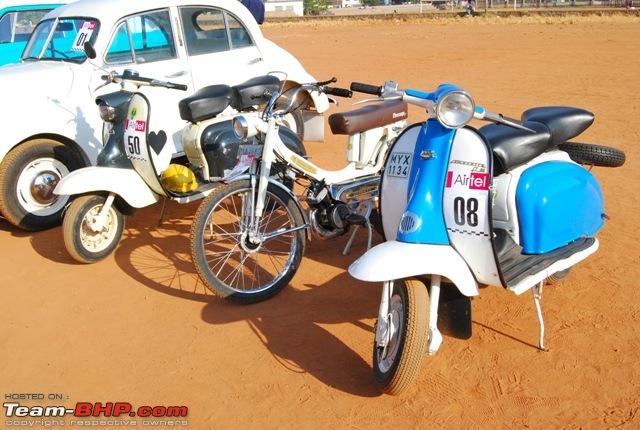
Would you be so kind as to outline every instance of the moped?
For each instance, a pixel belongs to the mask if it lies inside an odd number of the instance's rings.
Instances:
[[[380,214],[386,241],[370,249],[349,267],[349,274],[360,280],[383,283],[382,295],[375,331],[373,354],[373,371],[376,384],[385,393],[396,395],[408,389],[418,374],[425,354],[434,355],[444,340],[438,326],[443,321],[449,321],[460,338],[471,337],[471,298],[479,294],[479,286],[498,286],[519,295],[531,289],[540,326],[539,347],[544,350],[544,324],[540,304],[543,285],[560,281],[574,265],[596,252],[599,242],[593,235],[603,226],[606,216],[601,188],[591,172],[573,159],[589,165],[620,166],[625,162],[625,153],[615,148],[567,141],[578,136],[594,122],[594,115],[586,110],[563,106],[536,107],[525,111],[520,120],[510,119],[479,106],[468,92],[454,85],[442,84],[433,92],[399,89],[397,83],[389,82],[382,87],[354,83],[350,89],[376,95],[378,100],[400,99],[426,110],[427,120],[406,129],[398,138],[389,153],[381,181]],[[468,124],[474,119],[492,122],[478,129]]]
[[[407,104],[397,100],[330,115],[328,121],[333,133],[347,136],[346,167],[335,171],[325,170],[286,147],[280,137],[281,119],[299,102],[298,95],[303,91],[316,91],[340,97],[351,97],[351,91],[329,86],[334,80],[302,85],[290,94],[273,92],[262,115],[237,115],[232,122],[238,138],[253,139],[252,144],[241,145],[239,167],[234,177],[225,179],[226,183],[213,191],[201,204],[195,215],[191,231],[192,257],[198,273],[205,286],[219,296],[240,303],[255,303],[271,298],[285,287],[298,270],[305,248],[305,236],[328,240],[344,234],[354,225],[353,232],[343,251],[346,255],[359,227],[367,227],[369,247],[371,243],[373,215],[376,209],[380,175],[388,149],[400,132],[406,126]],[[284,179],[272,179],[274,169],[285,177],[292,175],[304,189],[304,199],[310,210],[307,214],[299,197],[283,185]],[[289,101],[285,106],[279,101],[284,95]]]
[[[105,76],[105,83],[120,83],[120,90],[100,96],[96,100],[104,125],[104,146],[97,159],[96,165],[76,170],[61,180],[53,192],[59,195],[69,195],[74,197],[63,216],[63,236],[66,249],[75,260],[84,263],[93,263],[103,260],[114,251],[122,238],[125,221],[124,215],[133,216],[136,209],[146,207],[164,198],[162,212],[168,199],[183,204],[203,198],[218,185],[217,179],[234,166],[237,149],[241,141],[232,133],[231,118],[239,112],[249,115],[254,114],[265,101],[264,91],[275,92],[281,85],[279,78],[272,75],[249,80],[236,86],[212,85],[203,88],[179,102],[180,116],[186,122],[181,141],[185,156],[176,158],[176,149],[164,131],[150,132],[151,107],[146,96],[139,91],[141,86],[153,86],[186,91],[186,86],[140,76],[133,70],[126,70],[121,74],[112,72]],[[282,138],[293,151],[302,156],[306,155],[303,145],[292,130],[282,127]]]

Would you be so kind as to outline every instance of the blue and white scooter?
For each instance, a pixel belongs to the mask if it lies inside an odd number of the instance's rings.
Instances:
[[[425,353],[434,354],[442,343],[442,335],[438,328],[438,311],[451,311],[462,337],[469,337],[471,332],[470,298],[479,294],[479,286],[500,286],[518,295],[532,288],[540,325],[540,347],[543,348],[544,325],[540,308],[540,297],[544,283],[556,282],[566,276],[571,267],[596,251],[599,241],[593,236],[603,225],[606,217],[602,192],[597,180],[582,164],[618,166],[625,162],[624,153],[614,148],[569,142],[593,124],[594,114],[581,109],[568,107],[537,107],[524,112],[520,121],[505,118],[476,105],[470,94],[455,85],[441,85],[433,92],[398,89],[395,83],[387,83],[382,87],[353,83],[351,90],[379,95],[379,99],[400,99],[427,110],[428,120],[404,130],[389,153],[381,184],[380,211],[386,241],[368,251],[349,267],[349,273],[357,279],[384,283],[376,330],[373,358],[374,378],[379,388],[389,394],[398,394],[409,388],[418,373]],[[471,119],[485,120],[493,123],[478,129],[469,126]],[[442,305],[456,302],[458,306],[447,309]]]

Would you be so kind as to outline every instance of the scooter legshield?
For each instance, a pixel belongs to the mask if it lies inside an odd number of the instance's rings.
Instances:
[[[373,247],[351,265],[348,270],[352,277],[361,280],[371,282],[379,282],[396,279],[401,279],[426,274],[438,274],[452,281],[465,296],[473,296],[478,295],[478,286],[466,263],[452,247],[447,245],[433,245],[401,242],[395,241],[388,241]]]

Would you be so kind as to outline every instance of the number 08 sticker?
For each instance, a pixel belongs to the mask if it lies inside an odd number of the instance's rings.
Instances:
[[[490,174],[486,172],[486,166],[478,164],[454,160],[450,163],[445,186],[445,205],[448,205],[445,214],[447,225],[459,232],[468,234],[485,235],[489,232],[487,212],[488,191],[490,187]]]

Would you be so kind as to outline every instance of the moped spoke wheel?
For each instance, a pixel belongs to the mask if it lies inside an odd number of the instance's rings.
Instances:
[[[420,281],[411,279],[395,280],[387,318],[388,327],[386,339],[380,344],[374,343],[373,356],[373,371],[375,383],[382,392],[392,395],[397,395],[405,391],[412,385],[420,370],[426,351],[428,336],[428,319],[429,299],[426,286]]]
[[[109,208],[102,226],[96,232],[95,223],[104,205],[106,197],[97,195],[89,195],[76,198],[70,205],[63,218],[63,235],[65,247],[71,256],[76,260],[83,263],[95,263],[105,259],[115,250],[122,237],[125,221],[121,212],[113,205]]]
[[[237,302],[247,304],[267,300],[282,290],[290,281],[299,267],[305,247],[304,229],[296,229],[304,224],[303,218],[292,196],[274,184],[269,184],[267,189],[264,214],[259,221],[257,235],[251,233],[249,224],[251,217],[249,208],[254,198],[249,181],[243,180],[220,186],[205,199],[196,213],[191,230],[191,240],[192,256],[197,272],[207,288],[219,296]]]

